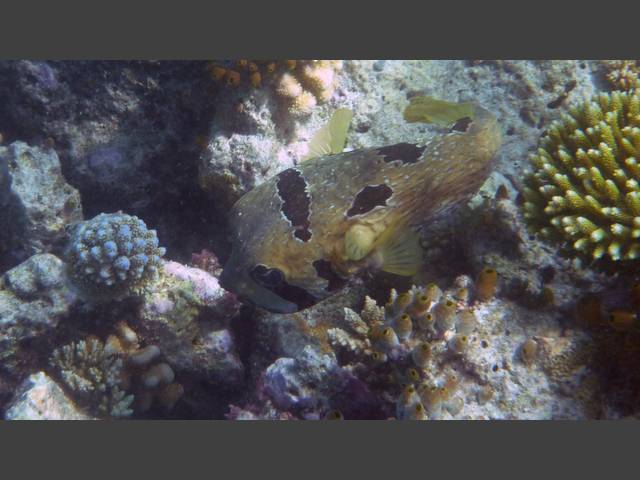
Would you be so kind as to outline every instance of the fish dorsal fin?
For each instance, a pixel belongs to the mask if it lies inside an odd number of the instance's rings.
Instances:
[[[376,234],[373,229],[365,225],[357,224],[353,224],[345,234],[345,251],[349,260],[358,261],[360,260],[370,253],[374,245]]]
[[[447,126],[463,118],[467,117],[473,120],[474,108],[474,104],[470,102],[454,103],[436,99],[428,96],[417,96],[410,99],[410,103],[406,108],[404,112],[404,118],[406,122],[411,123],[419,122],[424,123],[432,123],[443,126]]]
[[[302,161],[326,155],[341,153],[346,143],[346,138],[347,134],[353,114],[350,109],[340,108],[335,111],[327,123],[316,132],[309,142],[309,152],[303,157]]]
[[[389,227],[383,232],[375,243],[381,264],[380,269],[386,272],[406,276],[411,276],[417,273],[422,262],[423,258],[423,250],[420,244],[418,233],[412,229],[405,225],[397,225]]]

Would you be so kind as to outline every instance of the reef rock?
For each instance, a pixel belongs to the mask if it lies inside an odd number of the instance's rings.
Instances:
[[[64,181],[58,156],[54,150],[31,147],[23,142],[15,142],[7,147],[0,146],[0,193],[0,204],[5,205],[0,211],[0,223],[3,232],[0,236],[0,241],[7,250],[14,254],[3,261],[9,263],[38,252],[49,251],[54,244],[64,238],[66,224],[82,220],[82,211],[79,192]]]
[[[148,344],[157,345],[162,351],[165,359],[178,373],[187,372],[198,377],[228,388],[236,388],[242,383],[244,376],[244,368],[238,356],[234,339],[228,328],[230,320],[239,308],[239,304],[233,295],[223,290],[215,277],[199,269],[184,266],[174,262],[165,262],[165,274],[155,291],[145,294],[138,313],[139,321],[136,329],[141,338]]]
[[[74,403],[52,379],[43,372],[39,372],[30,376],[20,385],[16,391],[14,399],[9,406],[5,414],[5,420],[88,420],[92,419],[76,407]]]
[[[265,390],[276,406],[284,410],[318,409],[326,396],[322,394],[323,387],[327,387],[328,379],[338,367],[334,355],[320,354],[310,346],[307,346],[297,358],[280,358],[267,368],[265,375]]]
[[[69,289],[63,262],[52,254],[40,254],[34,256],[6,273],[0,280],[0,358],[6,360],[14,355],[21,341],[43,335],[57,326],[61,319],[65,317],[78,297]]]
[[[362,283],[355,281],[343,290],[310,308],[291,314],[275,314],[260,310],[256,314],[256,328],[257,342],[256,349],[253,354],[253,363],[265,367],[277,357],[296,357],[302,353],[308,344],[327,352],[331,350],[328,341],[327,332],[332,328],[344,326],[345,322],[343,311],[344,307],[354,308],[364,299],[364,288]]]

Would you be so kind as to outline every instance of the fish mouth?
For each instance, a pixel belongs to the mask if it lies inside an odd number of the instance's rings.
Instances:
[[[243,268],[243,264],[238,261],[239,256],[234,253],[223,269],[220,279],[220,283],[223,288],[236,294],[240,299],[245,300],[257,306],[273,313],[283,313],[281,314],[293,313],[299,310],[298,305],[288,301],[266,288],[260,285],[251,278],[247,268]]]

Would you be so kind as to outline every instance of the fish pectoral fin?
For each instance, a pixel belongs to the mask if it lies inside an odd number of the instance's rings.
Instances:
[[[376,237],[376,234],[373,229],[365,225],[357,224],[353,224],[345,234],[345,251],[349,260],[358,261],[360,260],[370,253],[373,248]]]
[[[389,273],[406,276],[411,276],[417,273],[423,259],[423,250],[420,244],[419,235],[414,231],[406,226],[398,229],[388,228],[381,236],[377,243],[376,248],[380,256],[381,264],[380,269]]]
[[[346,143],[346,138],[347,134],[353,114],[352,110],[341,108],[335,111],[329,121],[315,133],[308,144],[309,150],[308,154],[303,157],[302,161],[326,155],[341,153]]]
[[[474,104],[470,102],[454,103],[436,99],[428,96],[417,96],[410,99],[410,103],[406,108],[404,112],[404,118],[406,122],[411,123],[417,122],[426,123],[432,123],[443,126],[447,126],[465,117],[473,119],[474,113]]]

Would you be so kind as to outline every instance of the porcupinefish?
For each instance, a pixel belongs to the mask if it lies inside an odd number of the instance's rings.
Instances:
[[[289,313],[305,308],[330,295],[343,286],[350,277],[368,269],[375,269],[406,276],[414,275],[422,262],[423,252],[419,242],[418,229],[425,228],[428,235],[429,223],[441,219],[476,192],[489,174],[492,160],[501,142],[501,132],[495,117],[488,111],[474,104],[465,104],[469,115],[457,119],[446,133],[424,144],[402,143],[376,148],[368,148],[309,159],[292,168],[286,169],[240,198],[230,211],[230,222],[235,234],[233,251],[221,277],[222,286],[258,306],[274,312]]]

